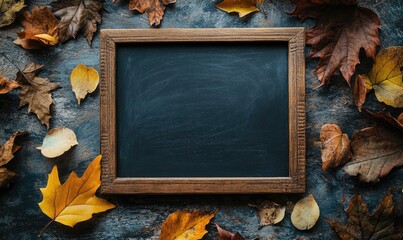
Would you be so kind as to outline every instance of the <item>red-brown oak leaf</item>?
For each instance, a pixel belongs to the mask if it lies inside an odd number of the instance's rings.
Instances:
[[[76,38],[79,31],[82,31],[89,45],[91,45],[94,34],[97,30],[97,25],[101,23],[102,18],[103,0],[72,0],[68,1],[62,0],[58,0],[51,3],[53,14],[59,18],[60,18],[60,22],[58,26],[59,33],[59,37],[60,41],[64,42],[72,38]]]
[[[358,6],[356,0],[296,0],[296,8],[290,15],[299,17],[302,21],[308,18],[313,18],[317,20],[315,25],[306,32],[306,42],[313,47],[310,54],[310,58],[320,58],[315,72],[322,85],[328,82],[338,68],[349,85],[356,66],[359,62],[359,53],[361,48],[365,49],[366,56],[370,58],[375,58],[376,48],[380,43],[378,31],[381,26],[380,20],[377,14],[371,10],[363,7]]]
[[[402,233],[396,233],[394,229],[394,204],[391,192],[389,190],[388,192],[381,201],[376,210],[373,214],[370,214],[367,206],[360,195],[356,194],[351,198],[347,212],[347,225],[342,225],[341,223],[328,219],[326,219],[332,229],[334,229],[338,235],[343,240],[368,240],[377,239],[400,240],[402,239],[403,235]]]

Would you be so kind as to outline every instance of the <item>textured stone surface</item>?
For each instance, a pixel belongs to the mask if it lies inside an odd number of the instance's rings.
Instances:
[[[275,226],[258,228],[259,220],[255,210],[246,203],[259,199],[271,199],[283,203],[291,200],[295,201],[305,195],[276,195],[172,196],[104,196],[118,206],[115,210],[96,215],[91,220],[77,225],[74,229],[54,223],[43,234],[44,239],[158,239],[160,226],[169,213],[182,209],[220,210],[213,221],[219,224],[228,230],[241,232],[246,238],[259,237],[263,238],[290,239],[301,237],[308,239],[338,239],[325,221],[323,217],[345,220],[344,208],[355,191],[362,193],[370,208],[376,207],[388,188],[392,188],[396,205],[397,219],[397,227],[403,229],[403,188],[402,168],[394,170],[377,184],[361,184],[356,178],[346,177],[340,169],[322,173],[319,148],[314,145],[319,138],[320,127],[326,123],[336,123],[351,137],[355,131],[373,125],[366,116],[357,111],[352,98],[352,90],[340,76],[335,76],[329,86],[314,90],[319,83],[313,73],[316,62],[308,60],[306,69],[307,105],[307,194],[313,194],[321,209],[321,217],[315,227],[309,231],[304,232],[296,230],[291,224],[289,211],[281,223]],[[6,54],[20,69],[32,61],[45,65],[44,70],[40,72],[41,76],[50,77],[52,81],[59,83],[62,87],[53,93],[54,103],[51,108],[54,117],[51,121],[51,127],[65,126],[75,131],[79,144],[61,157],[51,160],[42,156],[34,147],[40,146],[46,132],[46,127],[32,114],[27,114],[27,108],[18,110],[18,90],[0,97],[0,138],[2,144],[14,132],[18,130],[28,131],[29,135],[21,138],[20,143],[24,146],[7,167],[19,174],[11,188],[0,192],[0,239],[34,239],[39,231],[49,220],[40,210],[37,204],[42,199],[39,188],[46,186],[47,176],[54,164],[58,165],[61,178],[63,182],[71,171],[76,170],[80,176],[89,163],[99,152],[99,90],[89,96],[78,106],[69,82],[69,74],[76,65],[82,63],[99,69],[99,32],[95,37],[91,48],[82,36],[53,48],[36,51],[27,51],[11,43],[21,28],[17,22],[0,30],[0,52]],[[267,9],[267,19],[260,12],[240,21],[236,14],[227,14],[213,7],[219,1],[195,0],[179,0],[176,4],[168,7],[161,28],[285,27],[298,26],[312,27],[313,21],[302,23],[286,14],[294,8],[290,1],[275,0]],[[379,5],[373,0],[361,1],[362,5],[370,7],[381,16],[382,24],[381,36],[382,48],[394,45],[403,45],[403,2],[399,0],[383,0]],[[139,15],[128,10],[127,1],[122,1],[114,4],[108,1],[105,6],[101,28],[148,28],[148,20],[145,15]],[[17,69],[0,55],[0,74],[14,79]],[[29,9],[35,5],[49,5],[49,0],[31,0],[28,5]],[[375,102],[372,93],[367,105],[373,109],[385,107]],[[213,240],[216,232],[213,226],[208,226],[209,234],[204,238]],[[364,70],[369,67],[365,65],[359,68]],[[340,201],[344,192],[345,202]],[[346,182],[343,188],[343,176]]]

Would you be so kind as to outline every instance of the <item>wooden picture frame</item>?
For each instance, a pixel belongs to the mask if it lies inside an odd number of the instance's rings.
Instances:
[[[156,29],[111,30],[105,29],[101,30],[100,61],[101,76],[100,99],[100,141],[102,158],[101,193],[106,194],[250,194],[273,193],[300,193],[305,191],[305,147],[305,64],[304,58],[305,38],[304,28],[268,28],[240,29]],[[289,164],[289,177],[246,177],[224,178],[220,177],[174,178],[117,178],[116,106],[116,45],[124,43],[165,42],[237,42],[288,42],[288,97]]]

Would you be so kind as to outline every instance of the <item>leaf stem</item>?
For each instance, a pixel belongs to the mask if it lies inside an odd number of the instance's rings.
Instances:
[[[54,222],[54,219],[51,220],[51,221],[46,224],[44,228],[42,228],[42,229],[39,233],[37,237],[40,238],[45,229],[53,222]]]

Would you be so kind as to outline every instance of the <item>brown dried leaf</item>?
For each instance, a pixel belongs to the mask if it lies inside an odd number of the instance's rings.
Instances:
[[[11,160],[14,158],[14,153],[19,150],[22,146],[15,145],[14,142],[16,137],[26,134],[22,132],[15,132],[3,146],[0,146],[0,188],[8,187],[11,182],[16,175],[15,173],[3,167],[5,165]]]
[[[332,229],[336,231],[336,232],[342,240],[362,240],[377,239],[400,240],[402,239],[403,235],[402,233],[395,233],[394,226],[394,211],[393,213],[394,203],[390,189],[384,198],[383,198],[375,212],[371,215],[368,210],[367,206],[364,202],[361,196],[356,193],[350,200],[349,206],[347,210],[347,225],[343,225],[338,222],[326,219]]]
[[[19,87],[19,84],[17,82],[9,80],[1,76],[0,77],[0,94],[5,94],[14,89]]]
[[[59,38],[62,43],[72,38],[76,38],[79,31],[82,31],[89,45],[91,45],[94,33],[97,31],[97,25],[101,23],[102,19],[103,0],[72,0],[68,1],[62,0],[58,0],[51,3],[52,9],[56,17],[60,18],[60,23],[57,27],[59,31]]]
[[[399,132],[384,126],[375,126],[360,130],[353,135],[351,143],[352,151],[353,155],[352,160],[343,167],[343,170],[350,175],[355,176],[359,175],[360,180],[368,182],[375,182],[389,173],[394,167],[398,167],[403,165],[403,135]]]
[[[16,12],[18,12],[25,6],[24,4],[24,0],[16,0],[18,1],[12,0],[1,0],[0,9],[0,28],[9,25],[14,22],[16,16]]]
[[[264,226],[276,224],[282,221],[285,215],[285,207],[281,205],[271,201],[266,200],[255,204],[249,204],[249,206],[254,207],[258,209],[258,214],[260,218],[260,224],[259,224],[261,227]]]
[[[35,49],[40,48],[45,46],[49,46],[56,45],[58,41],[58,35],[57,26],[59,22],[56,18],[47,7],[41,7],[35,6],[30,13],[27,10],[24,14],[24,19],[21,23],[25,29],[18,34],[18,38],[13,42],[19,45],[26,49]]]
[[[353,92],[354,97],[354,101],[360,113],[362,110],[363,104],[364,104],[366,100],[366,96],[368,92],[367,88],[366,87],[365,80],[361,75],[357,75],[356,80],[354,86],[354,94]]]
[[[21,87],[20,96],[20,108],[28,104],[28,112],[32,112],[35,113],[42,123],[46,125],[49,129],[49,121],[51,117],[50,110],[50,106],[53,102],[52,97],[50,92],[60,87],[57,84],[50,82],[48,78],[37,77],[36,72],[40,70],[44,66],[34,63],[30,63],[23,70],[18,72],[16,79]]]
[[[302,230],[308,230],[312,228],[316,223],[319,218],[320,214],[320,210],[319,207],[312,194],[311,194],[306,197],[299,200],[295,205],[293,210],[291,214],[291,219],[292,223],[297,229]]]
[[[352,154],[350,148],[350,142],[347,134],[343,134],[339,126],[335,124],[324,124],[321,129],[320,136],[322,159],[322,170],[325,171],[329,169],[329,168],[333,168],[345,163],[351,159]]]
[[[234,234],[223,229],[217,224],[214,225],[216,226],[218,233],[218,240],[245,240],[245,238],[241,235],[238,232]]]
[[[384,112],[386,111],[374,113],[365,109],[364,110],[364,111],[376,120],[378,120],[382,122],[385,122],[398,129],[403,132],[403,112],[399,115],[397,119],[392,116],[389,112]]]
[[[315,26],[307,31],[306,35],[307,41],[312,47],[310,58],[319,58],[316,74],[322,84],[328,83],[336,70],[339,69],[349,85],[356,66],[359,62],[359,52],[362,47],[365,51],[367,57],[374,58],[376,51],[376,46],[380,44],[378,30],[381,25],[380,20],[376,13],[369,9],[357,6],[357,0],[296,0],[296,8],[290,15],[299,17],[302,21],[308,18],[313,18],[317,20]]]
[[[130,0],[129,5],[129,9],[138,11],[140,13],[146,13],[148,17],[150,25],[152,26],[153,25],[157,26],[161,23],[164,13],[165,9],[167,5],[172,4],[176,2],[176,0]],[[118,0],[113,0],[114,3]]]

